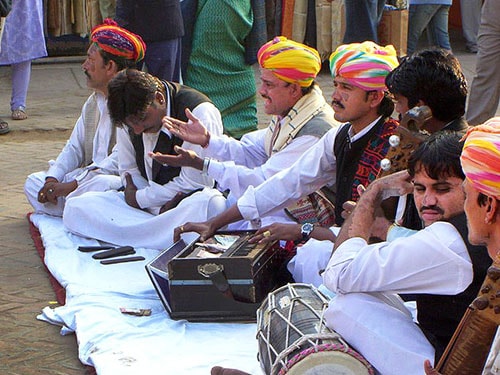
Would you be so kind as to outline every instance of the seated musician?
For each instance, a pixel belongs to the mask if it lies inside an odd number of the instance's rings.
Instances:
[[[408,171],[399,172],[377,180],[368,187],[343,225],[336,240],[333,254],[323,275],[324,285],[336,294],[325,315],[329,327],[335,330],[382,374],[421,374],[424,360],[439,358],[450,339],[467,307],[477,294],[491,261],[484,248],[470,245],[467,240],[467,228],[464,211],[464,193],[462,187],[464,176],[460,163],[460,154],[462,149],[461,134],[454,132],[439,132],[430,136],[410,157]],[[373,224],[382,219],[377,214],[383,198],[413,192],[416,207],[425,228],[413,235],[388,242],[368,244]],[[412,316],[396,293],[412,293],[416,296],[418,326]]]
[[[433,116],[422,124],[422,129],[430,133],[443,130],[454,131],[466,131],[467,125],[464,116],[467,91],[466,79],[461,69],[458,59],[448,51],[440,49],[425,49],[415,53],[410,57],[404,58],[398,66],[388,73],[385,82],[395,101],[395,109],[399,114],[400,119],[412,108],[416,106],[429,106]],[[289,269],[296,281],[310,283],[317,286],[322,282],[319,272],[325,268],[330,256],[333,245],[325,241],[326,229],[322,228],[315,228],[311,234],[312,239],[297,249],[297,255],[289,265]],[[291,224],[287,225],[276,224],[271,227],[263,227],[256,235],[256,239],[265,241],[278,239],[295,240],[301,240],[300,226]],[[422,229],[421,221],[414,207],[412,196],[410,195],[401,201],[400,216],[395,218],[405,227],[416,229]],[[406,235],[403,228],[391,228],[392,236]],[[343,205],[345,215],[352,211],[354,201]],[[263,238],[262,234],[268,231],[273,234],[268,238]],[[330,237],[335,238],[332,233]],[[287,236],[282,238],[283,234]]]
[[[343,295],[344,301],[338,305],[339,299],[331,303],[329,315],[334,329],[345,326],[344,337],[366,358],[383,374],[421,374],[423,361],[426,375],[439,375],[425,355],[432,357],[433,347],[402,306],[394,305],[390,307],[391,297],[382,293],[385,288],[393,292],[401,288],[405,291],[418,287],[419,293],[428,292],[444,294],[435,296],[421,295],[426,298],[451,302],[465,293],[453,296],[454,291],[465,288],[472,279],[472,283],[466,291],[479,281],[478,269],[475,263],[486,255],[491,259],[498,259],[498,249],[500,245],[500,137],[500,117],[470,129],[461,154],[461,170],[457,162],[457,136],[452,133],[443,133],[432,136],[414,157],[410,167],[410,173],[414,169],[414,185],[416,202],[422,202],[421,212],[427,223],[432,222],[432,216],[450,217],[459,206],[464,206],[468,226],[458,233],[457,220],[452,219],[448,224],[440,220],[431,224],[417,235],[399,242],[397,251],[386,244],[365,245],[368,233],[355,230],[369,227],[370,216],[384,192],[394,191],[400,194],[411,189],[406,171],[391,175],[372,184],[360,200],[352,215],[347,220],[337,240],[337,248],[325,278],[344,291],[355,287],[356,292]],[[494,363],[498,356],[498,333],[484,367],[483,375],[495,373]],[[241,371],[216,367],[212,368],[212,375],[245,375]],[[366,294],[364,303],[356,307],[350,306],[348,299],[357,304],[357,299],[368,286],[374,293]],[[436,306],[435,312],[458,316],[459,310]],[[486,249],[474,251],[471,245],[485,245]],[[375,258],[388,260],[383,269]],[[365,321],[371,321],[372,331],[366,331]],[[415,355],[409,356],[403,352],[412,347]],[[389,267],[400,276],[389,275]],[[340,311],[342,307],[347,308],[347,314]],[[349,316],[353,309],[360,312]],[[420,270],[412,264],[418,261]],[[333,315],[344,315],[337,320]],[[436,174],[437,180],[427,174]],[[454,217],[463,219],[463,213]],[[442,327],[436,322],[436,331]],[[412,241],[414,246],[407,245],[407,241]],[[465,234],[469,241],[461,240]],[[371,278],[363,277],[367,271]],[[424,152],[431,151],[432,155],[428,156]],[[429,253],[428,248],[433,248],[434,252]],[[385,279],[377,278],[375,273]],[[374,280],[380,280],[375,286]],[[392,297],[392,303],[398,301]],[[448,151],[441,151],[444,146]],[[341,271],[341,278],[336,278]]]
[[[468,125],[464,117],[467,93],[467,82],[458,59],[449,51],[441,49],[424,49],[404,58],[398,67],[387,76],[386,83],[395,101],[395,109],[401,116],[414,106],[428,106],[433,116],[422,125],[422,129],[431,134],[443,130],[464,132]],[[406,201],[406,209],[400,211],[405,212],[400,219],[403,226],[414,229],[422,229],[423,225],[415,210],[411,194]]]
[[[125,186],[124,191],[90,192],[67,200],[63,217],[64,224],[68,230],[80,235],[118,245],[126,245],[156,249],[164,249],[172,244],[172,225],[183,222],[189,217],[196,217],[205,220],[225,208],[225,199],[219,191],[213,188],[214,180],[191,168],[178,168],[157,163],[146,155],[150,150],[161,150],[166,153],[172,153],[175,145],[182,145],[186,148],[203,154],[203,150],[200,146],[184,142],[162,127],[162,120],[165,115],[184,116],[185,108],[189,108],[197,117],[201,118],[209,131],[214,134],[222,134],[222,122],[220,112],[205,95],[198,91],[178,83],[163,81],[147,73],[132,69],[126,69],[118,73],[108,84],[108,106],[111,119],[116,128],[119,168],[120,175]]]
[[[332,105],[335,112],[335,118],[345,124],[338,129],[331,130],[315,145],[305,153],[290,167],[268,178],[258,186],[252,184],[233,206],[224,213],[205,223],[188,223],[176,229],[176,236],[184,232],[195,231],[201,234],[202,238],[208,238],[219,228],[242,219],[249,220],[257,220],[287,207],[298,199],[314,192],[325,185],[335,185],[335,219],[337,226],[342,224],[341,210],[343,201],[357,198],[356,185],[367,184],[377,176],[380,170],[380,160],[384,158],[389,148],[388,138],[393,135],[398,123],[390,118],[394,108],[392,101],[388,96],[384,80],[386,76],[398,63],[396,53],[392,46],[382,47],[372,42],[341,45],[330,57],[330,66],[334,83],[334,90],[332,96]],[[304,240],[308,239],[311,234],[316,234],[321,228],[309,227],[308,231],[301,227]],[[261,233],[278,240],[271,231],[267,230]],[[330,242],[327,256],[328,260],[332,247]],[[330,239],[334,239],[333,234],[325,233]]]
[[[260,67],[261,82],[259,93],[264,100],[264,111],[272,117],[268,127],[246,134],[239,140],[225,136],[218,136],[207,131],[196,117],[188,114],[191,121],[187,123],[173,118],[167,118],[164,122],[168,130],[177,136],[189,142],[204,145],[206,155],[212,157],[204,159],[179,147],[177,157],[157,154],[151,156],[159,161],[171,165],[189,166],[203,171],[216,180],[220,189],[229,190],[228,203],[233,204],[250,185],[256,186],[291,164],[315,144],[327,132],[338,127],[331,107],[326,101],[315,79],[321,68],[321,58],[316,50],[307,46],[282,37],[277,37],[260,47],[257,56]],[[266,225],[274,222],[289,223],[293,220],[282,210],[276,210],[262,219]],[[249,229],[261,227],[260,220],[236,223],[229,229]]]
[[[483,124],[473,127],[469,130],[461,156],[461,162],[465,177],[463,187],[465,194],[465,203],[464,207],[469,231],[468,236],[471,244],[486,246],[490,258],[498,262],[500,242],[500,117],[495,117]],[[498,373],[498,369],[494,369],[498,360],[499,337],[497,333],[483,371],[483,375]],[[427,375],[439,375],[437,371],[431,368],[431,361],[425,361],[425,371]]]

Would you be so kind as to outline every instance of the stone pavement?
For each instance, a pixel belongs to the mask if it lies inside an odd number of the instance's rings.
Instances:
[[[72,335],[64,337],[59,334],[59,328],[36,320],[37,314],[55,298],[45,270],[30,238],[26,216],[31,208],[24,198],[23,185],[26,176],[35,171],[46,169],[48,160],[56,157],[67,139],[83,104],[89,92],[85,84],[85,78],[80,68],[82,57],[70,58],[44,59],[42,64],[34,64],[28,100],[28,119],[24,121],[10,121],[10,67],[0,67],[0,116],[9,120],[11,133],[0,136],[0,187],[0,247],[0,374],[42,374],[69,375],[86,374],[89,370],[78,361],[76,338]],[[456,47],[452,44],[470,83],[475,67],[475,55],[463,53],[463,43]],[[324,69],[318,81],[329,101],[332,90],[331,81],[328,71]],[[268,118],[259,110],[261,124],[266,124]]]

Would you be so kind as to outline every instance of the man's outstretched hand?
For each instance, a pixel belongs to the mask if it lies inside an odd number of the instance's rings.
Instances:
[[[175,145],[174,150],[178,155],[172,155],[164,154],[157,152],[148,152],[148,155],[159,163],[175,167],[183,167],[185,166],[194,168],[199,170],[203,170],[203,159],[198,156],[194,151],[190,150],[183,149],[183,148]]]
[[[189,122],[185,122],[168,116],[165,116],[162,121],[164,127],[174,135],[185,141],[205,147],[207,146],[210,140],[210,134],[201,121],[195,116],[192,113],[187,107],[185,112]]]

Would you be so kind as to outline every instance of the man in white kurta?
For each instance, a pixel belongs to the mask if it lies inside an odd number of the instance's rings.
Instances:
[[[321,60],[317,51],[309,47],[282,37],[278,37],[262,46],[257,55],[261,70],[261,84],[259,92],[265,100],[264,108],[267,114],[273,115],[271,122],[267,128],[247,133],[239,140],[224,135],[218,136],[207,132],[199,119],[192,115],[190,124],[171,118],[165,121],[167,127],[175,134],[186,140],[205,145],[205,156],[210,158],[205,160],[199,157],[194,160],[191,154],[179,149],[179,157],[155,155],[155,159],[171,164],[186,165],[202,170],[217,181],[219,190],[229,190],[227,205],[234,204],[249,186],[259,185],[275,174],[289,166],[316,143],[327,131],[338,126],[332,109],[325,99],[319,87],[314,81],[321,68]],[[283,210],[277,209],[256,221],[240,221],[231,225],[228,229],[253,229],[275,222],[294,222]],[[292,60],[295,68],[285,70]]]
[[[103,24],[94,29],[91,35],[91,44],[87,53],[87,58],[81,66],[87,78],[87,86],[94,90],[83,106],[81,114],[66,145],[56,159],[49,161],[49,169],[31,174],[25,182],[25,195],[36,212],[57,216],[61,217],[67,196],[77,196],[88,191],[103,191],[120,188],[122,184],[118,174],[118,166],[115,130],[111,123],[107,107],[107,84],[114,75],[123,68],[134,65],[144,57],[144,44],[140,37],[112,24]],[[115,48],[121,46],[120,50]]]
[[[336,331],[359,352],[382,374],[422,374],[424,360],[434,361],[435,350],[442,351],[451,337],[468,305],[477,294],[491,262],[485,248],[472,248],[467,239],[467,232],[463,210],[464,200],[462,185],[464,176],[459,161],[461,147],[459,134],[435,134],[416,151],[410,160],[410,173],[403,171],[378,180],[371,184],[361,197],[356,207],[344,224],[335,243],[335,250],[323,276],[324,284],[337,295],[331,302],[325,315],[328,326]],[[426,228],[415,234],[388,242],[368,244],[376,216],[375,212],[384,198],[396,194],[400,195],[412,191],[414,195],[417,208]],[[412,315],[397,294],[416,294],[419,326],[414,321]],[[448,327],[445,334],[443,327]]]
[[[214,180],[197,170],[190,168],[177,168],[156,162],[148,154],[169,144],[171,153],[174,145],[182,145],[185,149],[204,155],[204,149],[198,145],[183,142],[161,126],[164,115],[182,116],[186,107],[201,120],[211,134],[218,135],[222,133],[222,120],[219,112],[206,96],[195,90],[182,85],[160,80],[146,73],[129,68],[117,74],[110,83],[108,103],[112,120],[117,125],[117,142],[120,173],[125,191],[91,192],[67,200],[63,220],[67,229],[77,234],[114,244],[157,249],[165,249],[173,243],[172,228],[190,217],[205,220],[225,209],[225,200],[221,193],[213,188]],[[132,98],[131,102],[125,105],[123,97]]]

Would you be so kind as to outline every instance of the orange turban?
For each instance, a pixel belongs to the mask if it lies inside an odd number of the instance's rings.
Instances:
[[[262,68],[271,70],[279,79],[289,83],[297,83],[302,87],[309,87],[315,79],[321,68],[321,59],[318,52],[314,49],[303,44],[290,40],[283,36],[278,36],[273,39],[262,46],[257,53],[258,62]]]
[[[104,23],[95,27],[92,31],[90,37],[92,42],[96,43],[104,51],[116,56],[122,57],[128,60],[132,60],[138,62],[144,58],[146,46],[141,37],[125,29],[118,26],[116,22],[109,18],[104,20]]]

